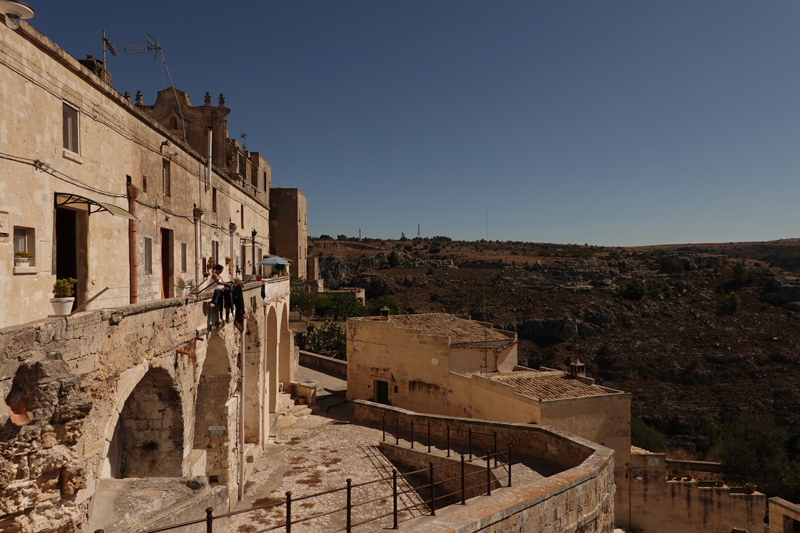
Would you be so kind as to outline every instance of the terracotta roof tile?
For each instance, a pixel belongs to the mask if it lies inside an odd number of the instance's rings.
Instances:
[[[517,393],[538,400],[550,400],[574,398],[610,394],[599,387],[587,384],[577,379],[572,378],[569,374],[559,371],[527,371],[523,372],[511,372],[483,375],[498,382],[514,386]]]
[[[441,336],[450,337],[452,345],[467,344],[473,344],[480,345],[485,342],[494,343],[501,342],[507,344],[513,342],[513,338],[507,336],[478,322],[464,319],[449,314],[437,313],[429,314],[397,315],[390,315],[389,320],[396,328],[418,330],[424,335],[431,336]],[[363,321],[382,321],[382,317],[358,317],[350,320]]]

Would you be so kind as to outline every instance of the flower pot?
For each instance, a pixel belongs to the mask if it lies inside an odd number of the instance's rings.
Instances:
[[[75,297],[69,297],[67,298],[51,298],[50,301],[53,307],[55,317],[56,316],[66,316],[70,315]]]
[[[687,475],[684,480],[687,481],[692,481],[693,477],[691,475]]]
[[[716,483],[716,487],[722,487],[724,486],[724,482],[721,480],[717,480]]]
[[[745,484],[748,490],[749,494],[754,494],[755,490],[756,492],[757,485],[753,483],[747,483]]]
[[[28,267],[30,263],[30,258],[15,258],[15,266],[20,267]]]
[[[262,281],[262,279],[263,279],[261,275],[256,275],[256,281]]]
[[[667,480],[670,481],[674,479],[674,474],[670,473],[667,473]]]

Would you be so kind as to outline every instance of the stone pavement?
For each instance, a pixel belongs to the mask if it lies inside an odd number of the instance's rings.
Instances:
[[[376,447],[383,436],[380,430],[352,424],[352,407],[342,396],[331,393],[346,390],[346,381],[299,366],[295,381],[315,381],[318,386],[317,395],[318,411],[313,415],[310,409],[293,408],[289,414],[278,419],[275,430],[275,442],[268,444],[262,456],[257,462],[246,486],[244,499],[234,507],[233,511],[285,501],[287,490],[292,492],[292,531],[302,533],[326,533],[345,529],[346,479],[352,478],[352,501],[354,505],[364,502],[371,502],[354,508],[352,514],[353,532],[361,533],[392,527],[392,503],[391,464]],[[285,504],[273,508],[236,515],[229,520],[228,531],[239,533],[258,533],[283,524],[285,520]],[[408,491],[398,504],[401,522],[426,514],[428,510],[420,498],[400,476],[399,489]],[[543,478],[535,470],[516,463],[513,467],[515,487]],[[337,490],[332,493],[302,501],[305,495]],[[364,521],[385,514],[389,515],[359,526]],[[445,452],[433,448],[432,453],[441,454]],[[312,518],[335,510],[333,514]],[[358,484],[375,481],[365,487]],[[387,433],[387,441],[394,441]],[[402,438],[401,444],[409,445]]]

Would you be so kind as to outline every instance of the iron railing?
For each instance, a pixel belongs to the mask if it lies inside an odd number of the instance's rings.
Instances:
[[[218,515],[213,515],[213,508],[207,508],[205,518],[198,519],[155,529],[142,530],[141,533],[158,533],[205,523],[207,533],[213,533],[214,522],[247,513],[283,508],[284,519],[277,524],[258,530],[264,533],[281,529],[287,533],[291,533],[292,527],[337,513],[345,512],[345,526],[327,533],[351,532],[357,527],[392,516],[392,529],[398,529],[401,513],[414,510],[436,516],[437,503],[449,498],[460,500],[460,505],[466,505],[467,494],[477,495],[477,489],[491,497],[493,484],[498,485],[505,479],[507,488],[512,486],[511,463],[512,446],[506,446],[505,452],[499,448],[498,444],[504,444],[497,434],[475,431],[470,426],[466,432],[447,426],[444,437],[447,445],[447,457],[451,457],[451,443],[462,444],[468,448],[468,454],[460,454],[460,461],[453,460],[448,464],[435,465],[430,461],[427,468],[400,474],[393,468],[391,478],[391,509],[358,522],[353,522],[353,510],[388,499],[388,495],[375,490],[380,495],[357,502],[353,502],[353,489],[389,483],[389,479],[381,478],[355,484],[348,478],[345,486],[296,498],[288,491],[282,500],[264,505]],[[293,508],[297,503],[336,493],[345,493],[345,505],[331,510],[301,517],[294,514]],[[420,430],[425,438],[430,453],[432,438],[430,423],[405,425],[395,420],[396,445],[400,444],[400,431],[408,429],[408,442],[413,449]],[[426,484],[413,486],[409,483],[407,488],[398,488],[398,476],[407,478],[425,478]],[[483,456],[473,456],[473,446],[485,443],[488,437],[495,451],[487,450]],[[400,498],[411,493],[422,499],[417,503],[399,505]],[[458,484],[458,489],[445,494],[438,493],[442,485],[454,482]],[[459,473],[448,477],[445,472],[439,472],[440,480],[436,479],[437,471],[447,468],[453,469],[454,465],[460,465]],[[485,463],[483,468],[473,466],[473,472],[465,472],[467,464],[476,462]],[[467,479],[484,476],[486,480],[468,484]],[[505,473],[498,477],[491,472],[499,467]],[[386,440],[386,418],[382,422],[384,443]],[[460,432],[465,434],[465,438],[457,438]],[[105,533],[101,528],[94,533]]]

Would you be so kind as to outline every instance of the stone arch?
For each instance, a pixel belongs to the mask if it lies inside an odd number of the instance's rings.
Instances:
[[[215,334],[209,340],[198,386],[195,404],[195,427],[193,449],[206,451],[206,474],[211,482],[227,483],[230,460],[230,435],[236,424],[236,412],[229,412],[230,385],[231,381],[230,361],[225,343],[219,335]]]
[[[260,422],[263,403],[263,396],[261,392],[263,385],[262,372],[263,360],[261,356],[262,342],[259,325],[254,318],[248,321],[245,333],[244,384],[244,400],[243,405],[245,421],[245,443],[261,443],[264,439]]]
[[[168,372],[162,368],[152,368],[139,381],[125,401],[114,429],[107,456],[110,477],[125,478],[181,477],[182,473],[183,445],[183,436],[184,432],[181,399]]]
[[[288,305],[284,304],[282,311],[280,326],[279,353],[279,380],[284,383],[284,388],[287,388],[292,378],[291,352],[292,352],[291,332],[288,323]]]
[[[266,376],[267,384],[265,388],[268,392],[269,396],[269,413],[275,413],[277,407],[278,381],[278,320],[276,311],[274,306],[270,305],[267,312],[266,333],[265,337],[267,357],[267,369]]]

